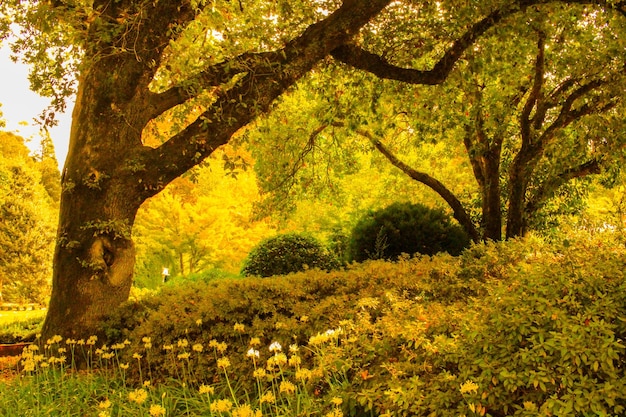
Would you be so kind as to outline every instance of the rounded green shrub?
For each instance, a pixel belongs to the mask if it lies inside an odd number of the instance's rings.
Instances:
[[[252,250],[245,261],[241,275],[267,277],[275,275],[283,275],[308,269],[332,270],[338,267],[339,263],[336,257],[329,253],[325,249],[315,238],[300,234],[291,233],[274,236],[265,240]]]
[[[433,255],[440,252],[446,252],[455,256],[460,254],[463,249],[469,246],[470,240],[463,228],[451,222],[451,218],[442,211],[430,208],[421,204],[401,203],[395,203],[385,208],[374,212],[370,212],[361,218],[353,230],[348,251],[350,260],[359,262],[369,259],[383,259],[394,260],[404,253],[411,255],[416,254]]]

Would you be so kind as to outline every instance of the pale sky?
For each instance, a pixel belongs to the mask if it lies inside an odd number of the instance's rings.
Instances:
[[[33,120],[49,105],[49,99],[38,95],[29,89],[28,74],[28,67],[22,64],[13,63],[10,59],[10,50],[6,45],[0,48],[0,102],[2,106],[0,110],[6,123],[4,130],[16,133],[28,140],[27,145],[32,149],[36,149],[40,143],[39,128]],[[69,103],[65,114],[57,115],[59,121],[58,125],[50,129],[50,134],[55,146],[56,155],[61,170],[67,154],[71,121],[71,114],[73,103]],[[28,125],[22,125],[24,121]]]

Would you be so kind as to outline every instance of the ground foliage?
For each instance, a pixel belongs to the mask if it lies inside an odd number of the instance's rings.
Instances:
[[[299,344],[299,367],[283,367],[294,378],[297,369],[318,370],[319,375],[308,380],[307,387],[320,395],[340,393],[344,414],[357,415],[368,409],[375,415],[538,415],[623,414],[626,401],[624,381],[626,292],[624,272],[625,247],[621,235],[606,233],[593,236],[586,234],[548,244],[538,238],[474,245],[456,259],[446,255],[401,260],[396,263],[377,261],[354,266],[345,271],[327,273],[313,271],[276,278],[215,281],[206,287],[195,286],[164,290],[160,295],[127,305],[108,321],[108,333],[112,341],[132,340],[130,348],[119,359],[132,363],[132,351],[150,356],[150,363],[163,374],[175,377],[188,369],[197,381],[224,381],[213,370],[221,355],[229,358],[229,381],[242,389],[254,387],[253,370],[247,348],[279,341],[282,345]],[[192,353],[188,361],[173,360],[195,343],[213,347],[214,355]],[[259,363],[269,360],[277,353],[261,350]],[[145,337],[151,339],[150,350],[140,343]]]

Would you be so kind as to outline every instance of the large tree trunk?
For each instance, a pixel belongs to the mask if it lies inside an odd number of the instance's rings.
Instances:
[[[49,309],[42,332],[47,338],[56,333],[65,337],[83,338],[94,332],[100,319],[128,298],[132,280],[135,256],[131,235],[131,229],[138,209],[145,198],[134,177],[128,175],[125,161],[131,161],[135,150],[141,147],[140,132],[136,132],[128,123],[120,123],[120,116],[113,103],[121,98],[112,96],[106,81],[111,76],[106,64],[90,70],[81,81],[74,110],[70,147],[63,173],[59,226],[54,258],[53,287]],[[118,79],[119,86],[125,83]]]

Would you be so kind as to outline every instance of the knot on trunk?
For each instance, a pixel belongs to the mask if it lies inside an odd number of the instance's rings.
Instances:
[[[97,236],[90,247],[89,254],[90,260],[89,264],[94,273],[94,278],[105,280],[111,285],[117,287],[129,282],[132,278],[134,266],[135,254],[134,246],[131,240],[121,239],[112,239],[106,236]]]

